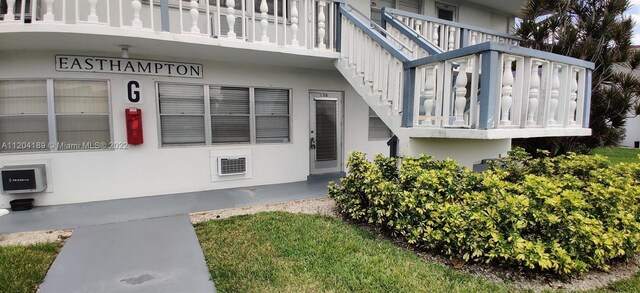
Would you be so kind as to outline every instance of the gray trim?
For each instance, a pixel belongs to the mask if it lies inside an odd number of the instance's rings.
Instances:
[[[169,9],[168,0],[160,0],[161,20],[161,30],[164,32],[169,32],[170,30]]]
[[[486,130],[487,129],[493,129],[497,127],[497,120],[498,116],[497,112],[498,108],[498,99],[497,98],[499,95],[495,77],[500,76],[500,60],[498,52],[494,51],[487,51],[482,53],[481,58],[482,58],[480,79],[481,89],[478,99],[480,105],[479,110],[479,122],[478,129]]]
[[[430,55],[434,55],[443,53],[444,51],[408,27],[405,24],[390,16],[391,15],[386,13],[386,7],[383,7],[382,12],[382,20],[383,26],[386,30],[386,25],[387,23],[391,24],[394,28],[398,29],[399,31],[410,39],[423,49],[427,51]]]
[[[47,104],[48,116],[47,114],[49,136],[50,148],[51,151],[57,151],[58,149],[57,130],[55,110],[54,90],[54,86],[53,79],[46,79],[47,99]]]
[[[590,120],[591,99],[592,91],[592,70],[588,69],[585,72],[585,95],[584,100],[583,123],[583,127],[585,128],[589,128]]]
[[[444,25],[452,26],[461,28],[469,30],[473,30],[482,33],[489,34],[511,39],[518,40],[521,39],[510,34],[495,31],[484,28],[461,23],[452,21],[445,20],[434,17],[409,12],[391,8],[387,9],[388,13],[393,14],[409,17],[413,18],[432,22]]]
[[[468,46],[467,39],[468,30],[463,28],[460,29],[459,47],[461,48],[466,47]]]
[[[415,79],[416,67],[412,68],[404,69],[403,74],[403,89],[402,122],[402,127],[413,127],[413,120],[414,110],[413,112],[414,105],[413,101],[415,92]]]
[[[211,101],[210,92],[210,86],[205,84],[206,85],[201,85],[203,86],[204,102],[204,108],[205,120],[204,118],[205,123],[204,127],[205,131],[205,144],[210,146],[213,142],[212,141],[212,136],[211,113],[211,106],[210,99]],[[159,101],[158,99],[158,103],[159,105]]]
[[[341,44],[342,28],[342,15],[340,11],[340,6],[343,4],[336,5],[336,9],[335,16],[336,14],[335,21],[336,34],[335,39],[335,48],[336,52],[341,52],[342,42]]]
[[[255,144],[257,140],[256,135],[257,130],[256,129],[256,122],[255,91],[255,87],[249,87],[249,112],[250,120],[249,118],[250,130],[250,142],[251,144]]]
[[[369,26],[364,23],[357,17],[353,15],[350,11],[346,10],[344,6],[341,6],[339,9],[340,14],[344,15],[350,21],[359,28],[373,40],[375,41],[384,48],[391,54],[402,62],[405,63],[411,59],[409,57],[394,47],[386,38],[376,31],[371,29]]]
[[[492,51],[510,54],[545,59],[554,62],[583,67],[587,69],[594,69],[594,63],[575,58],[543,51],[536,50],[513,45],[495,42],[485,42],[483,43],[435,55],[426,57],[411,61],[405,62],[405,68],[412,67],[417,67],[428,64],[458,58],[464,56]]]

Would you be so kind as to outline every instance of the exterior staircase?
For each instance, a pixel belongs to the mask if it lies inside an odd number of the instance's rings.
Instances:
[[[414,155],[428,150],[417,145],[429,145],[423,140],[436,139],[448,139],[452,144],[465,140],[501,140],[509,142],[513,138],[590,135],[589,114],[592,63],[560,55],[519,47],[517,38],[488,30],[393,9],[382,9],[382,26],[376,24],[350,5],[342,3],[338,8],[339,17],[337,47],[341,57],[334,62],[337,69],[400,140],[400,152],[404,155]]]

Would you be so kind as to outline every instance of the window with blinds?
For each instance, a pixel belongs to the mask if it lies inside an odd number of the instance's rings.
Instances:
[[[198,85],[158,84],[159,107],[161,122],[160,128],[162,145],[224,144],[241,143],[278,143],[290,141],[290,90],[286,89]],[[205,88],[209,96],[205,98]]]
[[[289,100],[290,94],[288,89],[273,89],[255,88],[255,108],[256,130],[256,142],[289,142]]]
[[[204,92],[204,87],[201,85],[169,84],[159,84],[158,88],[161,139],[163,145],[200,144],[205,144]]]
[[[58,149],[64,149],[68,146],[79,145],[84,143],[99,144],[108,144],[110,141],[108,87],[106,81],[90,81],[54,80],[54,89],[55,112],[56,120]],[[77,150],[77,146],[72,147]]]
[[[0,138],[1,152],[13,152],[53,150],[77,150],[88,149],[92,146],[107,145],[111,140],[109,96],[109,86],[107,81],[84,80],[48,80],[12,80],[0,81]],[[53,85],[50,89],[47,84]]]
[[[0,152],[13,152],[28,151],[32,148],[12,147],[12,146],[24,143],[30,144],[41,143],[43,148],[47,150],[49,145],[48,122],[47,91],[46,80],[17,80],[13,81],[0,81],[0,140],[3,146],[0,150]]]
[[[250,92],[249,88],[232,87],[210,87],[211,126],[211,135],[213,143],[246,143],[250,142]]]
[[[379,24],[381,24],[382,14],[381,16],[381,11],[383,7],[396,8],[405,11],[420,14],[422,5],[422,0],[377,0],[375,1],[371,1],[371,14],[370,19]]]
[[[387,126],[371,108],[369,108],[369,119],[368,136],[369,140],[377,140],[388,139],[393,136],[392,132]]]
[[[437,16],[440,19],[451,21],[455,21],[456,19],[456,6],[438,2],[436,2]]]

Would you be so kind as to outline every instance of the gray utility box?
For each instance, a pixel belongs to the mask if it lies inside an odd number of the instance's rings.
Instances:
[[[33,165],[21,165],[5,166],[0,168],[2,189],[1,190],[3,194],[18,194],[42,192],[47,188],[46,179],[46,166],[43,164],[35,164]]]

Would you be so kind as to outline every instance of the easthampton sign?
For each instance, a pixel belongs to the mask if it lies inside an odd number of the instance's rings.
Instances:
[[[172,77],[195,78],[203,78],[203,66],[199,64],[177,62],[165,61],[145,60],[121,58],[82,56],[62,55],[55,55],[55,61],[56,71],[82,72],[105,73],[133,74],[140,75],[168,76]]]

